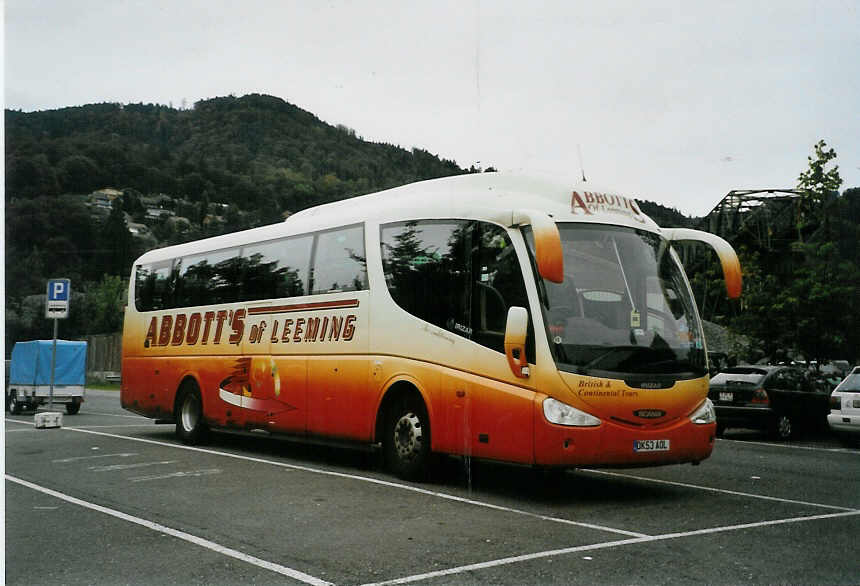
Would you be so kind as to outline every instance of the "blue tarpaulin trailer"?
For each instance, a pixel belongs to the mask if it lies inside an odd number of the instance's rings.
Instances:
[[[12,352],[6,396],[7,407],[11,413],[19,413],[24,409],[36,409],[39,405],[48,403],[50,394],[53,340],[39,340],[15,343]],[[57,340],[54,374],[53,403],[65,404],[67,413],[76,414],[84,400],[85,388],[87,343],[83,341]]]

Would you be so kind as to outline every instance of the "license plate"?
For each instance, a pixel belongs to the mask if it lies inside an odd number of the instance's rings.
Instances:
[[[719,400],[723,402],[732,402],[733,400],[733,393],[731,392],[720,392],[719,395]]]
[[[857,399],[853,400],[853,407],[856,408],[860,408],[860,400],[855,400]]]
[[[670,451],[670,439],[658,439],[656,440],[634,440],[633,445],[633,452],[651,452]]]

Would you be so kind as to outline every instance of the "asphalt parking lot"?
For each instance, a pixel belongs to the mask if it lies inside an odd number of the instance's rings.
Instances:
[[[762,584],[785,583],[857,584],[860,573],[860,449],[843,447],[820,429],[790,443],[773,443],[757,433],[731,430],[718,442],[713,456],[700,465],[620,470],[577,470],[548,476],[523,467],[448,459],[441,464],[432,483],[404,483],[382,469],[373,455],[361,451],[310,446],[268,438],[215,434],[205,447],[187,447],[176,442],[172,426],[160,425],[121,410],[117,393],[90,391],[79,415],[65,416],[63,429],[35,430],[32,412],[5,418],[5,576],[7,584],[372,584],[395,583],[454,584]]]

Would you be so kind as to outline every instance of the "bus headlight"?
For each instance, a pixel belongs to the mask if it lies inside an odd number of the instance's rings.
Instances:
[[[694,424],[708,424],[716,422],[716,413],[713,404],[710,399],[706,399],[704,403],[689,417]]]
[[[548,398],[543,401],[543,410],[545,417],[549,422],[562,425],[582,427],[589,426],[598,426],[602,423],[598,418],[552,398]]]

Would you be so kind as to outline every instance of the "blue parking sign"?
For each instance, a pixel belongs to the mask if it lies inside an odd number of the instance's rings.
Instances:
[[[68,316],[70,295],[70,279],[50,279],[47,285],[46,308],[46,317],[56,319],[63,319]]]
[[[55,279],[49,280],[48,289],[48,299],[52,301],[68,301],[69,297],[70,283],[70,279]]]

